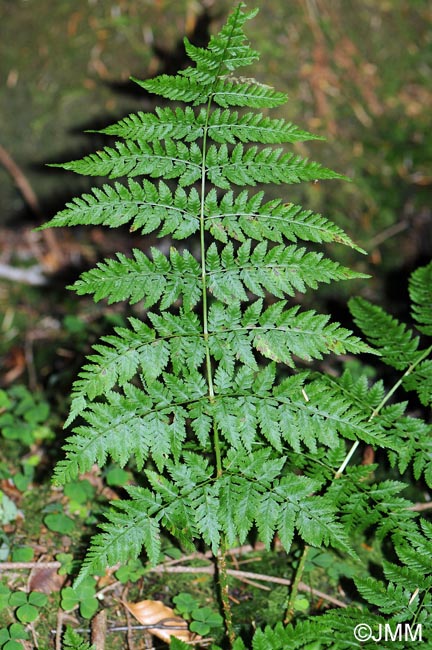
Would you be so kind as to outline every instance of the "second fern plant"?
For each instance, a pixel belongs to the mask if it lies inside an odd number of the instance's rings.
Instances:
[[[129,326],[101,339],[75,382],[68,425],[79,415],[81,421],[65,444],[66,457],[56,468],[56,482],[64,483],[111,458],[122,465],[129,463],[140,473],[140,485],[128,487],[129,498],[112,504],[100,534],[94,537],[77,581],[138,556],[144,547],[151,564],[159,561],[161,532],[167,531],[187,548],[201,540],[217,557],[220,591],[228,637],[233,644],[235,635],[228,595],[225,555],[229,546],[244,542],[252,528],[268,548],[276,533],[287,552],[296,536],[307,545],[330,545],[353,556],[348,534],[338,515],[337,500],[328,489],[347,456],[346,440],[386,443],[386,432],[376,431],[362,413],[318,376],[310,376],[303,363],[334,353],[357,353],[370,349],[349,331],[314,311],[303,311],[292,298],[319,285],[359,276],[318,252],[309,251],[298,242],[338,242],[354,248],[349,236],[324,217],[251,188],[258,184],[287,184],[341,176],[278,146],[316,137],[283,119],[268,117],[268,110],[286,103],[286,95],[248,78],[233,75],[258,58],[244,36],[243,24],[255,15],[240,4],[205,50],[185,41],[186,50],[195,65],[173,76],[164,75],[139,83],[147,91],[178,103],[128,117],[101,132],[119,139],[114,146],[61,166],[80,174],[128,179],[98,188],[71,201],[47,226],[98,225],[117,227],[129,222],[130,230],[180,241],[166,256],[158,247],[104,261],[82,275],[72,288],[79,294],[93,294],[96,301],[143,303],[145,318],[130,317]],[[198,239],[198,256],[187,243]]]

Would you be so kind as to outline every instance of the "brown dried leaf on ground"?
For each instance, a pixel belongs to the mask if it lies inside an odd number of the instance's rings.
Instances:
[[[168,607],[161,601],[149,600],[144,600],[136,603],[126,602],[123,603],[128,610],[141,624],[146,626],[154,624],[156,626],[148,628],[148,632],[165,642],[169,643],[172,636],[187,643],[196,642],[201,639],[190,632],[185,620],[174,613],[174,610]]]
[[[32,570],[29,581],[29,590],[42,592],[49,595],[54,592],[59,592],[65,583],[67,576],[58,575],[58,568],[54,567],[44,567],[42,564],[41,567],[36,567]]]

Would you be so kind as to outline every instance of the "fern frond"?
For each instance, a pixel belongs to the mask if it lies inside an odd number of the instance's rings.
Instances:
[[[370,348],[348,330],[342,327],[336,322],[329,322],[329,317],[325,315],[319,315],[315,311],[299,312],[299,307],[294,307],[284,311],[285,301],[280,301],[263,312],[259,319],[259,323],[253,336],[253,343],[257,350],[264,356],[278,362],[293,366],[292,354],[306,360],[321,359],[323,354],[331,352],[338,354],[349,352],[355,353],[370,351]]]
[[[273,119],[258,113],[247,112],[240,115],[237,111],[223,110],[216,109],[212,112],[208,120],[207,134],[214,142],[234,144],[238,141],[245,143],[250,142],[258,142],[266,144],[291,143],[309,140],[321,140],[321,137],[310,133],[282,119]]]
[[[211,190],[206,196],[205,203],[206,226],[215,238],[226,243],[229,237],[243,242],[246,236],[259,241],[266,239],[277,242],[282,242],[283,237],[295,243],[298,239],[319,243],[326,242],[336,242],[341,243],[361,251],[343,231],[324,217],[309,210],[304,210],[299,206],[292,204],[284,204],[279,200],[273,200],[263,204],[264,193],[260,192],[250,196],[247,191],[240,192],[236,197],[232,191],[226,192],[219,200],[215,190]]]
[[[384,361],[398,370],[403,370],[415,362],[419,355],[418,351],[419,339],[403,324],[388,314],[381,307],[374,305],[361,297],[356,297],[349,300],[349,307],[357,325],[381,354]]]
[[[355,558],[357,557],[352,547],[346,530],[343,526],[337,519],[336,512],[330,501],[326,497],[314,496],[306,499],[300,506],[296,521],[296,526],[300,534],[306,543],[317,547],[330,545],[347,553]]]
[[[251,240],[246,240],[234,254],[234,247],[230,242],[219,254],[215,245],[211,245],[207,251],[208,285],[209,290],[217,299],[229,304],[235,300],[248,301],[247,289],[258,297],[264,297],[267,291],[280,298],[289,295],[293,296],[296,291],[304,293],[307,287],[317,288],[319,282],[328,283],[362,276],[324,257],[322,253],[307,253],[306,249],[295,246],[287,247],[280,245],[267,250],[267,242],[261,242],[251,251]]]
[[[260,534],[260,538],[268,549],[275,534],[278,533],[285,548],[289,550],[296,527],[300,529],[304,524],[304,514],[309,506],[304,504],[312,492],[319,488],[320,483],[305,477],[289,474],[273,485],[275,479],[284,463],[284,459],[271,459],[266,451],[249,455],[249,466],[247,467],[239,454],[231,456],[227,463],[227,473],[219,479],[220,489],[220,520],[224,531],[231,543],[239,542],[243,543],[252,526],[256,525]],[[263,479],[259,484],[254,480],[255,472],[254,464],[261,468]],[[329,519],[323,526],[332,528],[334,523],[329,513]],[[331,536],[331,543],[339,544],[327,529],[328,540]]]
[[[96,650],[94,645],[91,645],[82,639],[79,634],[74,631],[72,627],[67,626],[63,638],[62,650]]]
[[[286,103],[288,98],[286,94],[275,90],[271,86],[260,84],[254,79],[249,79],[228,77],[224,79],[220,77],[214,85],[212,91],[212,100],[221,107],[226,108],[233,106],[253,108],[274,108]]]
[[[409,286],[409,292],[412,303],[412,315],[417,324],[418,330],[427,335],[432,336],[432,262],[427,265],[419,268],[410,275]]]
[[[243,186],[254,186],[258,183],[295,183],[314,180],[342,178],[344,177],[315,162],[311,162],[296,155],[284,153],[282,149],[252,147],[245,149],[242,143],[238,143],[231,152],[224,143],[218,148],[214,145],[209,146],[206,156],[207,178],[218,188],[229,190],[232,184]]]
[[[229,307],[215,302],[209,312],[209,342],[212,352],[217,360],[227,360],[227,364],[231,365],[229,359],[234,345],[238,345],[236,358],[240,358],[241,354],[246,354],[244,362],[253,367],[257,364],[247,361],[251,345],[263,356],[277,362],[293,367],[293,354],[305,360],[320,359],[324,353],[333,352],[339,354],[348,351],[355,353],[373,350],[350,332],[335,322],[329,323],[330,317],[318,314],[314,311],[300,312],[298,306],[285,310],[286,302],[281,300],[262,312],[263,303],[260,299],[252,302],[242,318],[237,299]]]
[[[344,394],[350,401],[359,405],[364,410],[371,415],[384,398],[385,390],[383,382],[379,380],[372,384],[366,375],[362,374],[358,377],[354,377],[349,369],[346,369],[340,377],[335,380],[327,376],[326,381],[337,386],[337,390]]]
[[[175,76],[162,75],[153,80],[138,83],[147,90],[170,99],[192,102],[195,104],[204,103],[213,90],[216,80],[226,72],[230,73],[237,68],[250,64],[258,57],[258,53],[251,49],[242,28],[246,21],[254,16],[256,12],[245,13],[242,9],[246,6],[241,2],[237,8],[229,17],[226,23],[219,33],[211,38],[207,49],[196,47],[185,37],[184,41],[186,50],[191,59],[197,64],[195,68],[190,67]]]
[[[417,534],[410,536],[410,540],[408,544],[406,539],[401,542],[396,541],[395,550],[398,557],[411,571],[418,573],[424,576],[428,576],[432,575],[432,554],[431,556],[432,543],[420,535],[417,530]]]
[[[215,388],[216,396],[213,406],[207,412],[211,414],[222,436],[236,449],[243,447],[250,451],[260,439],[260,435],[277,450],[282,451],[282,445],[288,446],[300,454],[304,448],[315,454],[319,445],[335,449],[342,439],[362,440],[377,447],[384,446],[398,450],[406,443],[390,436],[382,425],[370,422],[367,414],[347,400],[323,382],[304,383],[305,376],[295,377],[296,381],[288,380],[271,391],[259,390],[256,394],[250,395],[250,386],[257,387],[251,368],[252,377],[249,383],[241,383],[227,372],[220,370],[225,366],[219,366],[216,375]],[[303,397],[306,393],[308,401]]]
[[[168,75],[161,75],[151,80],[141,81],[132,77],[132,80],[147,91],[171,100],[189,102],[196,106],[207,103],[210,96],[216,104],[224,108],[231,106],[254,108],[272,108],[285,104],[288,98],[286,94],[275,90],[269,86],[257,83],[254,79],[236,79],[232,77],[214,79],[204,78],[196,72],[194,76],[186,77],[180,74],[174,76]]]
[[[215,555],[218,550],[220,542],[220,532],[221,528],[219,512],[219,483],[216,482],[211,485],[205,485],[194,491],[189,494],[189,498],[191,502],[191,508],[193,512],[193,520],[197,529],[207,545],[211,548]]]
[[[205,355],[205,348],[203,341],[201,326],[196,315],[191,312],[180,310],[180,316],[176,316],[166,313],[160,316],[156,314],[150,313],[148,315],[156,331],[160,334],[161,338],[166,338],[168,345],[171,363],[175,374],[179,376],[184,368],[193,369],[199,368]]]
[[[175,248],[171,248],[169,261],[156,247],[151,247],[152,260],[138,249],[133,249],[134,259],[127,258],[123,253],[117,253],[117,260],[108,260],[98,263],[96,267],[89,271],[83,273],[77,281],[70,288],[76,291],[77,295],[93,294],[96,302],[102,299],[107,299],[109,304],[127,300],[130,304],[134,304],[144,299],[144,307],[148,308],[160,301],[161,309],[165,310],[181,297],[184,310],[189,312],[201,298],[200,283],[200,266],[193,256],[186,250],[181,255]]]
[[[148,314],[155,328],[149,328],[146,324],[135,318],[129,318],[131,328],[115,328],[115,334],[100,338],[102,344],[96,344],[92,349],[97,353],[86,357],[90,362],[83,367],[73,385],[71,409],[65,427],[69,426],[74,419],[86,408],[87,400],[93,401],[98,396],[107,394],[116,385],[123,387],[138,373],[147,383],[157,379],[170,361],[176,374],[186,367],[191,371],[199,367],[205,355],[200,324],[196,315],[190,312],[181,312],[181,316]],[[161,335],[156,338],[156,332]]]
[[[115,328],[116,335],[105,336],[100,340],[106,345],[96,344],[93,349],[98,353],[90,355],[86,358],[91,362],[83,366],[73,386],[71,409],[65,427],[69,426],[72,421],[83,411],[87,403],[86,398],[93,401],[97,396],[108,393],[116,384],[122,386],[132,379],[139,369],[146,379],[156,379],[167,365],[169,357],[169,349],[167,344],[163,339],[155,340],[155,332],[136,319],[130,319],[132,329],[122,328]]]
[[[208,98],[208,94],[209,88],[208,84],[201,83],[197,80],[186,77],[179,74],[175,75],[162,74],[152,79],[143,81],[132,76],[131,80],[144,89],[149,92],[171,100],[191,103],[194,105],[204,104]]]
[[[369,478],[367,472],[367,468],[355,468],[348,470],[345,477],[341,477],[331,485],[327,494],[341,513],[341,522],[354,534],[358,535],[367,530],[375,530],[378,539],[382,539],[387,535],[396,532],[409,536],[416,527],[414,520],[417,514],[410,509],[410,502],[399,495],[407,487],[403,483],[388,480],[377,484],[369,484],[370,472],[375,470],[369,466]]]
[[[416,591],[418,588],[420,592],[432,589],[432,575],[425,575],[424,573],[417,572],[412,569],[405,566],[399,566],[393,563],[383,560],[383,568],[386,579],[391,582],[399,584],[406,589],[412,592]]]
[[[334,629],[317,617],[313,619],[301,620],[295,626],[289,625],[284,628],[280,622],[273,628],[267,625],[264,630],[260,629],[256,629],[252,642],[252,650],[296,650],[302,648],[306,650],[315,646],[319,639],[319,646],[321,650],[322,643],[326,643],[326,639],[334,639]]]
[[[432,360],[428,359],[420,363],[413,372],[404,377],[403,382],[405,389],[416,391],[421,402],[425,406],[432,406]]]
[[[141,175],[148,175],[153,178],[177,178],[181,187],[191,185],[201,177],[202,152],[194,142],[190,146],[167,139],[162,146],[158,141],[150,145],[143,142],[135,143],[131,141],[117,142],[114,147],[107,147],[96,153],[88,155],[81,159],[59,165],[55,165],[82,175],[107,176],[112,179],[124,176],[134,177]],[[311,162],[296,155],[283,153],[282,149],[252,147],[244,151],[243,146],[240,142],[230,153],[224,143],[218,148],[213,144],[207,152],[206,161],[208,178],[214,185],[223,189],[230,189],[230,184],[241,185],[255,185],[259,183],[295,183],[314,180],[342,178],[344,177],[315,162]]]
[[[387,614],[392,614],[402,609],[407,609],[411,596],[411,592],[398,585],[397,586],[392,583],[386,584],[382,581],[370,577],[365,579],[359,578],[355,579],[356,586],[363,598],[369,603],[377,606],[382,613]]]
[[[124,395],[112,392],[106,394],[106,403],[89,403],[86,410],[81,414],[87,424],[75,428],[75,435],[71,436],[65,446],[66,458],[57,465],[54,480],[58,483],[64,483],[74,479],[81,473],[88,471],[96,461],[102,467],[109,456],[123,467],[130,458],[134,458],[140,470],[151,452],[158,468],[162,468],[167,460],[175,451],[186,436],[186,421],[187,413],[181,404],[185,401],[181,397],[176,400],[173,393],[166,384],[154,380],[147,388],[146,393],[130,384],[123,386]],[[194,390],[200,390],[196,384]]]
[[[305,404],[304,397],[293,400],[298,414],[296,418],[298,428],[306,429],[307,416],[312,422],[309,435],[314,437],[322,444],[335,445],[337,441],[334,437],[335,430],[342,436],[349,439],[358,439],[375,446],[393,446],[397,447],[397,443],[393,443],[391,437],[380,423],[370,421],[368,414],[357,404],[348,399],[339,391],[333,388],[329,382],[322,378],[305,385],[305,390],[308,400]],[[282,399],[287,400],[289,393],[289,387],[283,384],[273,392]],[[283,415],[289,418],[289,401]],[[287,424],[292,422],[292,417],[287,420]]]
[[[115,147],[105,147],[96,153],[88,155],[81,159],[58,165],[53,165],[79,174],[93,176],[107,176],[112,179],[127,176],[131,178],[141,175],[147,175],[153,178],[178,179],[180,186],[191,185],[200,178],[201,172],[202,152],[196,143],[192,143],[190,147],[182,142],[166,139],[163,145],[159,142],[155,142],[151,145],[143,142],[124,141],[115,143]]]
[[[174,140],[181,139],[188,143],[203,137],[205,131],[209,138],[218,143],[257,142],[270,144],[287,143],[310,140],[319,140],[324,139],[298,127],[292,123],[287,123],[282,118],[274,119],[255,113],[249,112],[241,115],[236,111],[215,109],[208,117],[206,109],[201,109],[196,115],[192,108],[187,106],[183,109],[178,107],[174,110],[168,107],[163,108],[155,107],[155,114],[140,112],[130,115],[116,123],[96,132],[104,134],[121,137],[127,140],[150,142],[168,138]]]
[[[173,194],[168,186],[162,180],[156,185],[145,179],[140,184],[129,178],[127,187],[119,183],[92,189],[93,194],[84,194],[71,202],[42,228],[82,225],[103,225],[114,228],[132,221],[131,231],[141,230],[142,234],[149,234],[162,225],[160,235],[170,234],[177,239],[185,238],[196,232],[199,226],[197,215],[200,203],[199,195],[194,187],[187,194],[180,186]]]
[[[246,21],[252,19],[257,13],[257,9],[247,12],[243,11],[247,5],[240,2],[235,11],[231,13],[219,33],[211,37],[207,49],[200,48],[192,45],[186,37],[185,45],[188,56],[197,64],[198,71],[204,70],[214,74],[219,74],[221,68],[230,71],[250,64],[259,57],[258,53],[249,46],[243,28]],[[185,71],[186,76],[189,71]]]
[[[279,145],[317,138],[295,125],[259,112],[285,103],[287,96],[248,77],[233,77],[233,71],[257,59],[242,29],[252,15],[241,2],[205,49],[185,41],[185,48],[194,65],[173,76],[164,75],[139,83],[145,90],[187,104],[130,115],[99,132],[120,139],[116,144],[60,167],[85,175],[126,179],[96,188],[72,201],[47,226],[90,224],[116,227],[128,224],[131,231],[182,240],[198,234],[192,247],[140,250],[103,261],[81,275],[71,289],[109,303],[127,301],[139,315],[96,344],[74,384],[68,425],[77,415],[82,418],[65,445],[65,459],[56,466],[56,481],[62,484],[111,459],[121,466],[131,463],[144,487],[127,487],[129,498],[113,504],[87,555],[79,579],[138,556],[143,547],[154,565],[159,559],[162,528],[189,549],[200,539],[218,557],[229,546],[245,542],[251,532],[269,548],[276,534],[288,552],[294,540],[319,548],[329,546],[358,560],[350,541],[366,531],[379,542],[394,543],[397,562],[384,564],[385,583],[372,580],[357,583],[362,597],[392,620],[408,620],[413,586],[423,573],[429,588],[432,527],[420,529],[400,482],[375,480],[375,465],[346,467],[359,442],[386,450],[392,467],[404,472],[411,466],[414,476],[432,484],[432,448],[430,424],[406,415],[406,402],[387,403],[395,388],[386,395],[383,381],[371,385],[366,372],[346,372],[338,379],[300,368],[330,354],[374,353],[374,349],[329,317],[287,302],[290,297],[338,280],[366,277],[326,258],[322,252],[302,248],[297,242],[338,243],[360,250],[344,231],[320,215],[251,190],[254,185],[344,178],[339,174],[284,149]],[[383,358],[400,370],[411,369],[400,383],[417,390],[424,404],[430,404],[430,350],[418,351],[419,340],[400,322],[361,298],[350,302],[354,317]],[[252,650],[273,650],[360,647],[351,634],[362,613],[352,608],[341,614],[323,616],[297,625],[256,631]],[[410,280],[414,318],[421,334],[430,334],[430,267],[426,267]],[[218,572],[224,598],[229,590],[224,569]],[[236,640],[232,650],[244,650],[244,642]],[[423,611],[430,606],[425,587]],[[387,619],[371,614],[374,623]],[[356,577],[368,575],[362,567]]]
[[[99,525],[104,532],[93,537],[91,544],[74,585],[77,586],[87,575],[98,574],[103,575],[108,566],[112,566],[118,562],[127,563],[128,560],[137,558],[144,547],[152,564],[157,564],[160,554],[160,542],[159,523],[161,507],[161,499],[145,489],[136,487],[129,487],[127,490],[131,498],[112,502],[111,507],[105,514],[107,521]]]
[[[430,479],[432,468],[432,464],[430,460],[429,451],[431,444],[431,440],[432,426],[417,418],[404,416],[391,423],[385,422],[385,425],[396,442],[398,440],[398,452],[396,456],[389,455],[393,466],[397,464],[400,472],[405,471],[409,463],[413,463],[414,474],[417,480],[424,471],[426,482],[430,485]]]
[[[131,114],[116,123],[96,132],[119,137],[129,140],[148,142],[153,142],[168,138],[174,140],[181,139],[187,142],[192,142],[203,136],[206,114],[203,108],[197,116],[191,107],[187,106],[183,109],[178,107],[173,110],[169,107],[155,107],[155,114],[140,112]]]

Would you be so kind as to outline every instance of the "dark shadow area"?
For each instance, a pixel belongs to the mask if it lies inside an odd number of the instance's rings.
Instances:
[[[154,54],[160,63],[157,74],[175,75],[180,70],[184,69],[192,64],[187,56],[184,44],[183,37],[172,48],[156,44],[153,47]],[[193,31],[187,36],[191,43],[198,47],[206,47],[210,38],[210,29],[212,22],[222,16],[221,12],[215,13],[205,7],[202,12],[198,17],[195,23]],[[153,98],[154,96],[147,92],[131,80],[123,82],[112,82],[108,83],[109,88],[128,97],[135,98]]]

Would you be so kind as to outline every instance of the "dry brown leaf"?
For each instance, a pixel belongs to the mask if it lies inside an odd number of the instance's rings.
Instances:
[[[93,618],[91,624],[91,637],[92,643],[96,650],[104,650],[105,646],[106,637],[107,629],[107,617],[106,610],[102,608]]]
[[[128,610],[141,624],[146,626],[154,624],[156,626],[148,629],[150,633],[165,642],[170,643],[171,636],[188,643],[199,640],[200,638],[190,632],[185,620],[179,616],[175,614],[173,609],[168,607],[161,601],[149,600],[144,600],[136,603],[126,602],[123,603]]]
[[[18,490],[13,483],[11,479],[2,479],[0,482],[0,490],[6,494],[17,506],[22,500],[23,493]],[[6,409],[1,409],[0,414],[5,410]]]
[[[2,385],[8,386],[9,385],[22,375],[26,368],[26,363],[25,352],[23,348],[18,346],[13,346],[5,356],[3,366],[7,369],[2,376]]]
[[[66,580],[66,576],[58,575],[58,568],[48,567],[44,567],[42,563],[41,567],[35,567],[32,571],[29,582],[29,591],[39,591],[48,594],[55,592],[59,592]]]

